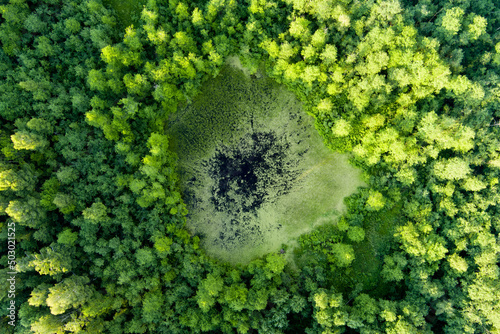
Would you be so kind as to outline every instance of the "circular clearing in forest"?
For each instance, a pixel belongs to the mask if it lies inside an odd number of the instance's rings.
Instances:
[[[181,180],[181,187],[189,212],[187,223],[192,232],[201,236],[203,246],[208,254],[231,263],[244,263],[270,252],[279,251],[282,245],[309,231],[316,225],[333,222],[344,209],[343,198],[353,193],[363,183],[360,178],[360,171],[349,165],[347,156],[331,152],[323,143],[315,128],[313,119],[303,112],[301,104],[292,93],[272,80],[260,74],[252,76],[242,69],[236,58],[232,58],[216,78],[206,83],[195,100],[183,107],[168,121],[173,150],[179,155],[179,172]]]

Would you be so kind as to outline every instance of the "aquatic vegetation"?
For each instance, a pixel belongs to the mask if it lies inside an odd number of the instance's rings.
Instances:
[[[360,171],[349,165],[348,156],[334,153],[327,148],[314,127],[314,119],[303,111],[302,104],[287,90],[262,74],[249,75],[233,57],[230,64],[226,65],[215,79],[208,81],[194,100],[172,115],[168,126],[173,148],[180,158],[179,169],[183,193],[190,213],[187,222],[189,228],[202,239],[202,244],[209,254],[232,263],[243,263],[277,249],[318,224],[333,223],[344,208],[343,199],[363,184]]]

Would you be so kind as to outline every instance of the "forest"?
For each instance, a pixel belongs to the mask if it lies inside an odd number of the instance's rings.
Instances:
[[[124,333],[403,334],[500,334],[500,143],[500,2],[493,0],[0,0],[0,334]]]

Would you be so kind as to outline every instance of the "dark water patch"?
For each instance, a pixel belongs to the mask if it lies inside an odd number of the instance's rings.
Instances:
[[[272,200],[278,196],[288,193],[293,186],[300,171],[296,170],[300,156],[290,159],[287,155],[290,144],[282,138],[277,138],[276,132],[253,132],[242,137],[237,145],[229,146],[223,145],[217,148],[215,155],[203,163],[215,183],[210,200],[217,211],[230,210],[248,212],[254,212],[260,208],[263,202]],[[235,207],[236,202],[234,197],[241,199],[241,207]],[[304,149],[302,155],[308,150]],[[273,196],[269,195],[273,190]]]

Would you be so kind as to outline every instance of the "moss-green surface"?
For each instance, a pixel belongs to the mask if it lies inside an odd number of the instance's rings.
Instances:
[[[314,121],[302,111],[300,102],[292,94],[263,75],[250,76],[239,68],[233,57],[230,66],[225,66],[218,77],[204,85],[199,96],[189,105],[179,110],[169,121],[169,133],[172,139],[172,147],[180,157],[180,172],[183,192],[190,212],[188,223],[193,232],[202,236],[203,244],[209,254],[232,263],[243,263],[269,252],[279,250],[282,244],[287,243],[317,225],[334,222],[339,213],[344,209],[343,199],[363,184],[358,170],[349,165],[347,156],[333,153],[325,147],[314,127]]]

